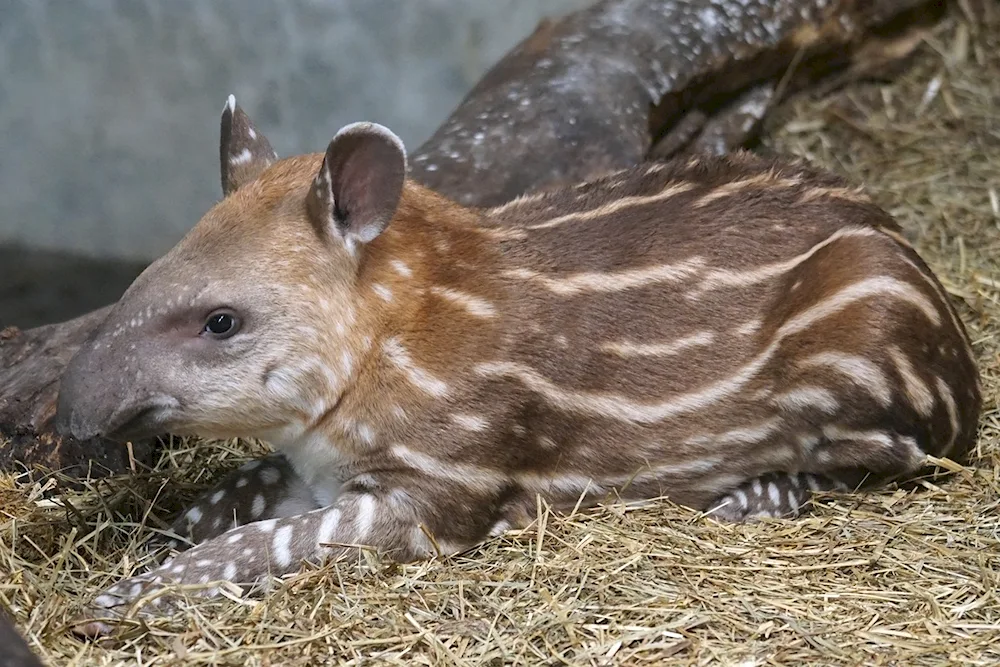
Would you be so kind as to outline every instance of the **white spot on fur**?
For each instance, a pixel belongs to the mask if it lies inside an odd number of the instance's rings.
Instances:
[[[115,596],[107,594],[101,594],[94,601],[97,606],[104,608],[108,608],[113,607],[119,604],[119,599]]]
[[[538,445],[544,449],[553,449],[557,446],[555,441],[551,438],[547,436],[538,436],[537,441]]]
[[[671,356],[693,347],[706,346],[712,343],[715,339],[715,333],[708,331],[705,331],[665,343],[648,344],[628,342],[609,342],[601,345],[601,350],[610,353],[627,358],[645,356]]]
[[[259,477],[263,484],[268,485],[276,484],[281,479],[281,474],[280,470],[274,467],[267,467],[259,472]]]
[[[783,420],[779,417],[773,417],[755,425],[738,428],[723,433],[694,436],[684,441],[690,445],[748,445],[766,440],[783,426]]]
[[[397,260],[392,260],[391,264],[395,271],[402,276],[407,278],[412,277],[412,271],[406,263],[400,260],[396,259]]]
[[[796,439],[803,453],[806,454],[810,453],[820,442],[819,436],[812,434],[797,434]]]
[[[382,299],[387,302],[391,302],[393,298],[393,295],[391,290],[385,286],[379,283],[372,284],[372,290]]]
[[[361,440],[367,444],[372,444],[375,439],[375,433],[372,427],[366,423],[359,422],[354,429]]]
[[[365,540],[371,531],[375,516],[376,502],[374,498],[370,495],[365,494],[358,498],[357,507],[357,514],[355,520],[355,526],[359,540]]]
[[[227,563],[224,569],[224,579],[228,581],[232,581],[236,577],[237,571],[235,565],[232,563]]]
[[[785,178],[779,178],[773,172],[757,175],[743,179],[729,182],[722,186],[716,187],[710,192],[694,202],[693,207],[700,208],[705,206],[715,200],[735,194],[749,187],[756,186],[772,188],[786,187],[792,187],[801,183],[801,178],[797,177]]]
[[[926,418],[931,416],[935,402],[934,396],[930,389],[917,372],[910,360],[897,345],[891,345],[887,351],[903,381],[904,392],[918,414]]]
[[[854,384],[869,392],[883,407],[887,407],[892,401],[892,393],[887,378],[881,368],[871,361],[863,357],[832,351],[827,351],[816,354],[799,362],[799,367],[826,366],[838,371]]]
[[[218,504],[226,495],[224,490],[219,490],[212,495],[210,499],[211,504],[214,505]]]
[[[461,427],[467,430],[477,432],[488,429],[489,423],[484,419],[475,415],[467,414],[457,413],[450,416],[452,422]]]
[[[262,516],[266,507],[266,502],[264,496],[261,494],[256,494],[252,502],[252,516],[256,519]]]
[[[330,542],[339,527],[340,519],[340,509],[332,509],[327,511],[324,515],[317,533],[317,542],[321,544]]]
[[[942,453],[942,456],[946,456],[951,450],[959,434],[960,429],[956,403],[950,387],[941,377],[935,377],[935,385],[941,399],[945,406],[948,415],[951,431],[949,441]]]
[[[784,410],[795,411],[811,408],[816,408],[828,414],[835,412],[839,407],[839,403],[833,393],[823,387],[804,386],[795,388],[783,393],[775,395],[773,400],[776,405]]]
[[[776,484],[773,481],[768,483],[768,496],[770,501],[772,505],[775,510],[779,507],[780,503],[780,490]]]
[[[625,208],[639,206],[665,200],[688,191],[696,186],[692,183],[670,183],[663,190],[653,195],[622,197],[600,207],[587,211],[570,213],[554,218],[542,223],[531,225],[528,229],[543,229],[558,226],[569,222],[594,220],[611,214]]]
[[[230,158],[230,163],[234,165],[238,165],[247,163],[251,161],[253,156],[249,148],[244,148],[239,154],[235,155]]]
[[[679,282],[698,273],[707,264],[702,257],[694,257],[674,264],[667,264],[643,268],[619,271],[578,273],[564,278],[552,278],[528,269],[517,269],[504,272],[504,276],[533,282],[559,295],[569,296],[584,293],[610,293],[662,283]]]
[[[199,523],[203,515],[201,509],[197,507],[193,507],[187,511],[186,517],[191,523],[195,524]]]
[[[454,462],[446,462],[434,457],[407,447],[403,445],[397,445],[392,448],[392,453],[404,464],[429,476],[459,483],[465,485],[472,485],[491,489],[504,482],[506,478],[493,470],[472,465]]]
[[[880,431],[851,431],[836,425],[829,425],[822,428],[823,435],[827,438],[832,441],[830,448],[832,450],[836,450],[836,441],[845,441],[866,442],[872,444],[876,444],[886,449],[891,449],[893,445],[893,440],[887,433]]]
[[[247,486],[248,482],[249,481],[247,477],[243,476],[238,479],[235,485],[237,488],[241,488]]]
[[[247,130],[248,130],[248,134],[251,140],[257,139],[257,135],[255,131],[252,127],[248,127]]]
[[[493,305],[488,301],[480,297],[450,288],[435,286],[429,289],[432,293],[445,299],[463,308],[471,315],[482,318],[492,318],[496,316],[496,311]]]
[[[489,532],[489,537],[496,537],[504,534],[507,530],[511,528],[510,522],[504,519],[502,519],[495,523],[491,528]]]
[[[273,539],[273,551],[277,564],[283,568],[287,568],[291,563],[291,554],[290,549],[293,530],[291,526],[283,526],[275,531]]]
[[[234,532],[226,540],[228,544],[234,544],[242,539],[244,535],[240,532]]]
[[[439,398],[446,396],[449,392],[449,388],[446,383],[432,375],[427,371],[415,365],[407,350],[402,345],[398,338],[392,337],[383,342],[382,349],[390,362],[406,375],[411,384],[431,395]]]

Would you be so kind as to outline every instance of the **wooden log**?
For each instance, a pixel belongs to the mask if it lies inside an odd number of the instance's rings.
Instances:
[[[600,173],[630,166],[651,156],[664,157],[686,151],[724,152],[752,140],[769,108],[792,92],[837,75],[874,74],[907,55],[917,43],[913,29],[939,17],[944,3],[922,0],[604,0],[557,20],[547,20],[488,71],[437,131],[411,155],[411,177],[467,205],[492,206],[533,190],[577,182]],[[24,331],[9,327],[0,334],[0,469],[39,466],[77,476],[120,472],[151,463],[154,448],[151,442],[133,443],[131,449],[105,440],[79,441],[58,436],[51,428],[61,372],[73,354],[114,306],[109,306],[72,320]]]

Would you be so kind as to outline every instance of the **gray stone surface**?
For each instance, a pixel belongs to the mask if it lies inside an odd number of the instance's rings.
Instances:
[[[43,0],[0,0],[0,243],[100,257],[144,261],[165,253],[220,195],[217,163],[218,119],[227,94],[233,92],[282,155],[322,150],[338,127],[358,119],[388,124],[413,148],[427,138],[487,68],[533,29],[542,16],[559,14],[590,4],[588,0]]]

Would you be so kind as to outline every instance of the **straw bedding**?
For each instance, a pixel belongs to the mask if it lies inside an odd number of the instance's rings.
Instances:
[[[772,118],[761,150],[798,154],[861,183],[898,219],[959,304],[980,361],[986,395],[978,445],[967,468],[944,461],[939,472],[908,485],[862,495],[822,497],[812,517],[729,527],[663,501],[630,508],[614,504],[564,517],[539,506],[536,524],[455,558],[398,567],[365,554],[353,561],[313,568],[274,582],[270,594],[192,604],[184,615],[127,626],[120,636],[99,642],[82,642],[64,631],[75,610],[111,582],[136,570],[141,540],[225,471],[259,450],[260,444],[174,442],[153,472],[87,484],[81,491],[52,487],[58,480],[0,477],[0,599],[34,647],[50,665],[186,664],[297,665],[315,664],[560,665],[676,664],[681,665],[920,665],[1000,663],[1000,437],[996,396],[1000,382],[1000,59],[1000,29],[951,18],[922,46],[915,64],[890,84],[857,84],[821,99],[795,99]]]

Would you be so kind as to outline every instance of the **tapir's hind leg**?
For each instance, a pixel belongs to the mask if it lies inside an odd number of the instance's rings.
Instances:
[[[223,478],[218,484],[203,494],[183,513],[173,523],[170,530],[173,536],[158,535],[147,545],[152,550],[164,547],[181,551],[215,537],[235,527],[262,520],[294,516],[316,509],[320,506],[309,487],[293,469],[286,458],[279,454],[272,454],[244,465]]]
[[[771,472],[748,481],[712,502],[707,514],[713,518],[734,522],[740,522],[761,518],[790,518],[802,514],[811,502],[812,492],[845,491],[851,489],[847,483],[831,476],[807,473]]]

